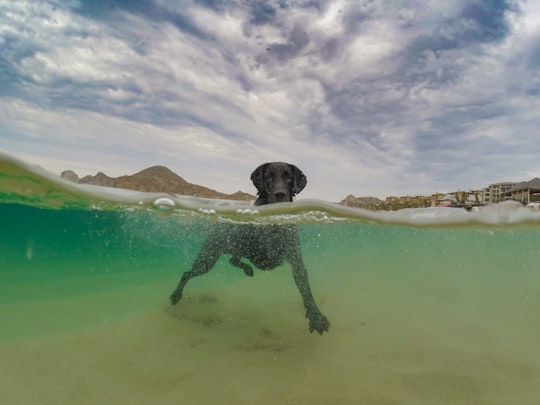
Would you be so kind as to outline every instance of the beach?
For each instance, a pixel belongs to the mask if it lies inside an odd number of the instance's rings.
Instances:
[[[323,336],[309,334],[300,303],[286,269],[279,269],[226,287],[193,294],[173,308],[164,299],[161,306],[139,315],[97,326],[79,328],[0,346],[0,388],[4,403],[68,404],[73,403],[166,403],[349,404],[353,403],[396,404],[445,403],[534,404],[540,399],[540,351],[536,343],[540,331],[535,314],[513,305],[510,309],[503,303],[477,301],[466,291],[444,285],[416,285],[416,295],[376,278],[357,276],[358,288],[355,293],[343,281],[321,295],[321,304],[332,323],[331,331]],[[92,305],[92,296],[55,303],[49,309]],[[132,291],[148,298],[169,286],[163,283]],[[97,308],[102,297],[95,297]],[[129,288],[120,295],[129,296]]]

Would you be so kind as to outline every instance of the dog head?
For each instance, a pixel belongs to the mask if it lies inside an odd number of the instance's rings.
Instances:
[[[281,202],[291,202],[296,194],[302,191],[307,183],[307,179],[300,169],[291,164],[280,162],[272,162],[260,165],[251,175],[251,179],[257,190],[258,199],[256,200],[255,205],[260,205]]]

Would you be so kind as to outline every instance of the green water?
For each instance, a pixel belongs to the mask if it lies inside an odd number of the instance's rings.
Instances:
[[[462,216],[451,219],[432,210],[413,210],[399,215],[348,211],[317,201],[258,214],[239,214],[234,204],[220,211],[219,202],[198,201],[201,207],[213,206],[218,213],[202,214],[196,203],[169,196],[178,204],[171,210],[151,204],[159,195],[105,194],[98,190],[77,188],[11,159],[3,160],[0,182],[0,391],[8,403],[260,403],[264,404],[435,403],[540,403],[540,224],[532,212],[501,210],[472,220]],[[208,230],[218,221],[296,222],[301,234],[302,250],[315,299],[332,326],[326,335],[309,334],[301,301],[288,265],[249,278],[222,258],[210,273],[187,284],[184,299],[173,308],[167,300],[183,271],[189,269]]]

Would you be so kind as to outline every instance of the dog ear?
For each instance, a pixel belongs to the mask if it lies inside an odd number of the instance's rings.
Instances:
[[[268,163],[265,163],[256,168],[251,175],[251,179],[258,192],[258,194],[264,193],[265,189],[264,182],[264,173]]]
[[[294,182],[292,190],[293,194],[294,195],[301,192],[303,190],[307,183],[307,179],[306,177],[300,169],[294,165],[290,164],[292,165],[290,165],[293,171],[294,175]]]

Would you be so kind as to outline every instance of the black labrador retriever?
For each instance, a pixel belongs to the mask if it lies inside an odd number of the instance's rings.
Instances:
[[[250,264],[241,261],[242,257],[247,259],[260,270],[271,270],[279,266],[285,261],[291,264],[295,282],[302,297],[309,325],[310,332],[316,331],[321,334],[329,329],[330,324],[326,317],[319,310],[312,295],[307,273],[301,254],[300,236],[296,226],[290,224],[286,225],[226,224],[218,224],[212,230],[203,244],[191,269],[183,274],[177,287],[170,297],[171,303],[175,304],[182,298],[183,290],[187,282],[194,277],[202,275],[211,270],[221,255],[226,254],[232,255],[231,264],[244,270],[246,275],[252,277],[254,273]],[[274,162],[261,165],[252,173],[251,179],[258,191],[258,198],[254,205],[261,205],[282,202],[291,202],[294,195],[300,192],[307,183],[306,177],[296,166],[281,162]]]

